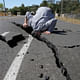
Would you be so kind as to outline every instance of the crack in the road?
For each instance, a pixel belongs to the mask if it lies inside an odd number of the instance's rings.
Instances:
[[[6,42],[5,37],[1,35],[0,36],[0,40],[1,40],[5,42]]]
[[[80,44],[76,45],[66,45],[60,46],[62,45],[56,45],[57,47],[66,48],[76,48],[80,47]]]
[[[40,36],[40,37],[32,35],[34,36],[34,37],[38,39],[38,40],[43,42],[46,43],[47,46],[51,49],[54,54],[54,55],[56,62],[57,67],[61,69],[61,73],[66,77],[66,80],[72,80],[68,72],[66,67],[64,65],[62,61],[60,61],[59,55],[57,47],[45,38],[46,37]]]
[[[67,68],[65,67],[63,63],[60,59],[59,57],[59,53],[57,48],[54,44],[49,41],[47,40],[49,39],[44,38],[46,37],[35,35],[37,36],[33,35],[32,36],[34,37],[38,40],[44,42],[52,51],[54,55],[56,62],[55,60],[57,67],[61,69],[61,73],[62,73],[64,77],[65,75],[66,80],[72,80],[69,73],[68,72]],[[17,26],[19,26],[27,32],[24,28],[21,27],[23,27],[22,24],[19,24],[15,22],[11,22]],[[32,31],[32,30],[31,28],[30,32],[30,34],[28,29],[28,32],[30,35]],[[40,77],[43,77],[43,74],[41,74]]]
[[[8,47],[15,48],[13,47],[17,46],[18,42],[20,42],[24,40],[26,40],[24,39],[30,36],[24,36],[21,34],[17,34],[12,36],[11,37],[11,38],[7,40],[6,37],[7,36],[4,36],[0,35],[0,40],[4,41],[5,42],[10,46]],[[25,43],[25,42],[24,41],[24,43]]]
[[[7,44],[12,48],[18,45],[17,44],[17,43],[25,39],[22,35],[15,35],[17,36],[13,36],[13,38],[11,40],[7,41]]]
[[[27,37],[29,36],[27,36],[17,35],[12,37],[12,39],[7,41],[6,40],[5,38],[7,37],[0,35],[0,40],[1,40],[5,42],[7,42],[7,44],[11,47],[12,47],[16,46],[18,42],[23,40]],[[66,48],[73,48],[80,47],[80,44],[76,45],[68,45],[70,46],[66,45],[62,46],[60,45],[56,45],[57,47]],[[24,43],[25,43],[25,42],[24,41]]]
[[[80,45],[74,45],[70,46],[64,46],[64,48],[73,48],[80,47]]]

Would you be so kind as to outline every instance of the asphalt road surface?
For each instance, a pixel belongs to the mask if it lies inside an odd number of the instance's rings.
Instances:
[[[58,21],[56,26],[57,30],[53,30],[55,31],[51,34],[49,35],[42,34],[41,36],[45,37],[46,39],[56,46],[57,49],[59,54],[58,55],[60,60],[63,64],[64,66],[67,70],[68,76],[69,74],[70,79],[63,75],[60,68],[57,66],[56,61],[54,54],[50,48],[43,42],[38,40],[30,35],[19,27],[11,23],[11,22],[15,22],[14,21],[18,23],[23,24],[24,20],[24,16],[17,16],[13,17],[0,17],[0,35],[5,36],[6,43],[4,40],[0,39],[0,80],[80,80],[80,25],[73,24],[65,22],[58,20]],[[66,76],[66,73],[65,74]]]

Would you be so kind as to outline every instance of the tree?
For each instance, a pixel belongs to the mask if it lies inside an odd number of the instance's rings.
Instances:
[[[15,7],[9,10],[12,14],[17,15],[17,12],[19,12],[19,8],[15,6]]]
[[[43,6],[51,8],[53,13],[55,12],[56,8],[55,4],[51,3],[49,3],[45,0],[40,4],[40,7]]]
[[[4,10],[3,9],[3,5],[4,4],[0,3],[0,11]]]
[[[69,0],[63,0],[63,13],[70,13],[74,12],[78,9],[80,9],[79,4],[80,6],[80,3],[78,1],[74,0],[75,1]],[[61,2],[60,5],[58,6],[61,6]],[[78,13],[79,13],[79,12],[78,11]]]
[[[39,5],[42,6],[48,6],[48,2],[45,0]]]
[[[56,5],[52,3],[50,3],[49,2],[48,7],[51,8],[53,13],[54,13],[56,9]]]
[[[26,6],[23,4],[19,7],[19,13],[20,11],[21,15],[25,15],[26,11],[28,11],[28,7],[24,7]]]
[[[33,6],[29,6],[28,9],[30,12],[34,12],[35,13],[39,6],[37,5],[31,5]]]
[[[22,2],[21,7],[25,7],[23,3]]]

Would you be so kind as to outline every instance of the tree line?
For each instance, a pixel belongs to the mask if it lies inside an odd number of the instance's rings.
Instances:
[[[79,0],[72,0],[74,1],[70,0],[65,1],[67,0],[63,0],[63,13],[71,13],[76,14],[80,13],[80,4]],[[61,3],[60,2],[60,4],[61,4]]]
[[[25,15],[26,11],[31,11],[36,12],[37,9],[42,6],[46,6],[51,8],[54,14],[54,12],[55,12],[60,14],[61,12],[61,2],[58,4],[49,3],[45,0],[43,0],[41,4],[39,5],[25,6],[23,3],[22,5],[18,7],[16,6],[10,9],[6,8],[6,9],[7,12],[11,12],[13,15],[17,15],[17,12],[20,12],[21,15]],[[80,3],[78,1],[64,0],[63,1],[63,8],[62,9],[63,13],[75,13],[76,14],[80,13]],[[0,4],[0,11],[4,10],[3,9],[3,4]]]

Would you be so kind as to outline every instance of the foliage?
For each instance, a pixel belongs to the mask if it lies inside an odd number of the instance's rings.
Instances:
[[[16,5],[14,8],[7,10],[10,11],[12,14],[17,15],[17,12],[20,12],[21,15],[26,15],[24,14],[28,11],[34,11],[35,12],[39,6],[36,5],[30,6],[25,7],[23,3],[20,7],[16,7]]]
[[[61,12],[61,1],[60,4],[57,4],[49,3],[45,0],[43,0],[41,4],[40,5],[36,5],[28,6],[25,7],[23,3],[20,7],[16,7],[16,6],[11,9],[7,10],[10,11],[11,11],[12,14],[16,15],[18,11],[19,12],[22,14],[20,15],[24,15],[26,12],[27,11],[31,11],[36,12],[37,9],[42,6],[46,6],[51,8],[53,12],[56,12],[60,14]],[[76,14],[80,13],[80,3],[76,1],[67,0],[63,0],[63,13],[76,13]]]
[[[42,6],[47,7],[48,6],[48,2],[45,0],[40,4],[40,8]]]
[[[78,9],[80,9],[80,3],[78,1],[74,1],[68,0],[67,1],[63,1],[63,13],[73,13]],[[78,10],[77,13],[79,13]],[[60,4],[59,7],[61,4],[60,2]]]
[[[0,11],[4,10],[3,9],[3,5],[4,4],[0,3]]]
[[[49,3],[45,0],[40,4],[40,7],[43,6],[51,8],[53,13],[56,11],[56,13],[59,9],[58,10],[59,6],[57,4]]]

